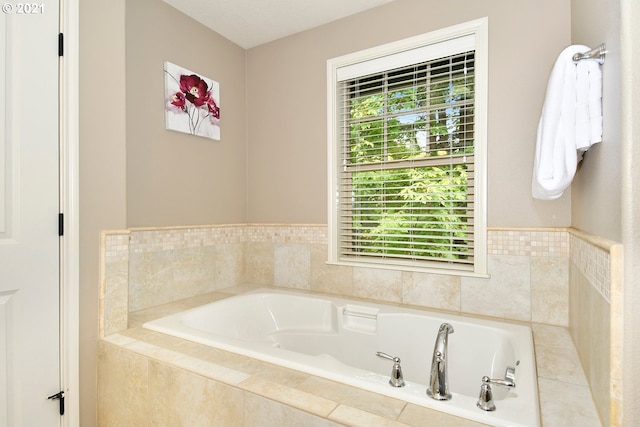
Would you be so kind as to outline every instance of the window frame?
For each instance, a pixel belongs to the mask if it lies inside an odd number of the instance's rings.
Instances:
[[[328,181],[328,264],[344,265],[360,267],[392,269],[408,271],[423,271],[436,273],[469,276],[487,277],[487,160],[487,110],[488,88],[488,20],[486,17],[457,25],[327,60],[327,115]],[[435,52],[436,58],[450,56],[446,49],[450,44],[470,35],[473,39],[475,58],[474,147],[475,176],[474,181],[474,261],[472,271],[447,262],[403,261],[391,259],[341,259],[339,254],[340,230],[338,197],[341,162],[339,147],[341,130],[338,118],[338,93],[340,82],[339,74],[351,73],[356,77],[364,74],[359,67],[366,63],[382,66],[381,71],[393,69],[377,63],[384,64],[387,58],[401,56],[410,57],[413,51]]]

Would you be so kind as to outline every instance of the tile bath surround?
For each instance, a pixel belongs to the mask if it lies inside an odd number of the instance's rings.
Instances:
[[[158,229],[140,229],[103,233],[103,286],[100,355],[117,351],[124,355],[133,352],[149,363],[170,363],[154,357],[160,350],[136,353],[142,342],[162,349],[147,338],[138,337],[128,315],[132,312],[158,317],[167,311],[184,308],[203,295],[225,295],[229,287],[250,283],[259,286],[277,286],[431,308],[464,314],[483,315],[533,323],[537,349],[542,348],[548,357],[538,355],[539,369],[541,396],[555,396],[561,388],[574,388],[568,396],[582,394],[590,407],[578,413],[589,414],[581,425],[600,425],[594,411],[589,387],[569,335],[569,290],[570,244],[575,234],[565,229],[537,230],[513,230],[491,229],[488,237],[491,280],[402,271],[387,271],[325,265],[326,251],[326,226],[239,225]],[[542,421],[572,415],[563,409],[556,414],[551,408],[567,397],[545,402],[543,397]],[[556,334],[566,334],[559,345],[539,344],[538,335],[557,330]],[[109,390],[108,364],[101,357],[99,365],[101,391]],[[598,286],[599,295],[606,295],[609,283],[600,279],[593,287]],[[112,406],[107,395],[101,392],[99,407]],[[402,412],[403,416],[425,410],[408,405]],[[339,414],[346,410],[343,402],[337,402],[340,410],[332,409],[331,414]],[[553,367],[558,365],[557,356],[566,364],[556,373]],[[190,360],[192,356],[181,353],[171,356]],[[399,414],[383,419],[397,422]],[[276,401],[293,411],[288,402]],[[503,307],[495,307],[494,301],[502,301]],[[254,392],[240,387],[244,394]],[[206,379],[215,382],[216,376]],[[569,401],[558,407],[565,408]],[[575,402],[569,406],[579,408]]]

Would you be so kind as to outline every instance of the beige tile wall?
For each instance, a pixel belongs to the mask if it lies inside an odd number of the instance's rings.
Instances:
[[[100,269],[101,281],[100,304],[101,315],[99,325],[99,336],[105,336],[125,330],[127,326],[127,315],[129,311],[128,303],[129,299],[129,232],[102,232],[100,252],[101,256]]]
[[[129,278],[129,310],[134,311],[239,284],[243,278],[244,265],[243,252],[243,242],[246,231],[244,226],[225,226],[161,229],[131,230],[130,235]]]
[[[616,316],[620,316],[613,307],[611,296],[620,294],[621,278],[622,248],[621,244],[590,236],[572,229],[570,237],[571,250],[569,276],[569,308],[570,316],[569,329],[582,363],[600,418],[605,426],[621,426],[618,409],[621,403],[619,392],[621,379],[620,343],[614,339],[618,336],[612,326],[618,323]]]
[[[128,311],[135,311],[215,290],[244,283],[310,290],[465,313],[478,314],[510,319],[568,326],[568,289],[569,233],[563,229],[537,230],[514,230],[494,229],[489,231],[488,245],[489,279],[443,275],[428,273],[326,265],[327,227],[323,225],[230,225],[208,227],[157,229],[138,229],[129,231],[104,233],[106,252],[115,254],[106,258],[105,280],[122,280],[122,276],[114,273],[128,274]],[[121,260],[128,258],[128,265]]]

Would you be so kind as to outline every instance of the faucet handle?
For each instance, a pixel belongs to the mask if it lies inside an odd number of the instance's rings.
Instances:
[[[512,376],[507,375],[505,379],[492,379],[487,376],[482,377],[482,382],[481,389],[476,406],[481,409],[488,412],[497,410],[493,399],[493,394],[491,386],[493,384],[504,387],[511,388],[515,388],[514,375]],[[508,371],[511,368],[507,368]]]
[[[402,371],[400,364],[401,360],[397,357],[395,357],[383,352],[376,352],[376,355],[381,358],[393,361],[394,364],[392,368],[391,377],[389,380],[389,384],[394,387],[403,387],[405,384]]]
[[[384,352],[376,352],[376,356],[399,363],[400,363],[400,359],[396,357],[390,355]]]
[[[493,384],[509,388],[515,388],[516,386],[515,382],[510,379],[492,379],[487,376],[482,377],[482,382],[488,384]]]

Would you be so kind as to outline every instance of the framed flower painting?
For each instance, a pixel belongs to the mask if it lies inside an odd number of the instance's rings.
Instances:
[[[164,62],[165,86],[165,113],[167,129],[204,137],[220,141],[220,94],[219,83],[209,78],[205,77],[169,62]]]

